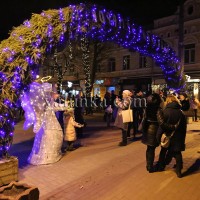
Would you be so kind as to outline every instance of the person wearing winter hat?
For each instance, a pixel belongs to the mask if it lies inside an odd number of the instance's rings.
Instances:
[[[115,126],[121,129],[122,131],[122,140],[119,144],[119,146],[126,146],[127,144],[127,135],[128,123],[123,123],[122,114],[122,110],[124,110],[128,109],[131,103],[131,95],[132,93],[128,90],[124,90],[122,94],[122,100],[117,97],[116,96],[115,102],[116,106],[118,109],[117,116],[115,120],[114,126]]]

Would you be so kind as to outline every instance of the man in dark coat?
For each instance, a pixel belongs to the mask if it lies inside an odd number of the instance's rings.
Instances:
[[[58,121],[59,122],[62,129],[64,135],[64,123],[63,119],[64,111],[56,111],[55,114]],[[64,99],[63,99],[59,96],[55,99],[53,100],[58,103],[63,104],[65,103]]]

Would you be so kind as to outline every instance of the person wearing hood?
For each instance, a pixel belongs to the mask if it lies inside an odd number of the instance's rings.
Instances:
[[[75,127],[80,128],[84,127],[84,124],[81,124],[75,121],[74,116],[74,108],[70,108],[64,112],[64,119],[65,129],[64,142],[68,143],[67,144],[67,146],[65,150],[66,151],[71,151],[75,150],[74,146],[74,142],[75,142],[77,138],[76,133]]]
[[[153,163],[154,165],[155,151],[156,147],[160,146],[159,145],[156,138],[157,131],[159,126],[157,118],[157,112],[161,111],[160,104],[162,101],[160,95],[156,93],[153,94],[149,95],[147,98],[147,105],[145,109],[144,118],[142,128],[142,143],[146,145],[147,146],[146,153],[146,168],[149,173],[150,173],[154,172],[154,168]]]
[[[181,108],[181,104],[177,97],[173,95],[168,95],[166,101],[166,106],[164,110],[163,111],[163,117],[162,117],[158,116],[158,120],[161,128],[158,129],[157,136],[158,142],[160,142],[160,139],[164,131],[169,137],[172,132],[173,131],[168,128],[164,127],[163,129],[161,120],[162,122],[164,119],[164,122],[172,125],[176,125],[173,136],[170,139],[170,144],[168,148],[161,147],[161,151],[160,151],[158,164],[159,168],[158,171],[163,171],[166,165],[170,163],[173,157],[175,158],[176,162],[176,171],[177,177],[181,178],[183,176],[182,175],[181,171],[183,167],[183,163],[182,154],[181,152],[185,150],[185,144],[186,132],[187,124],[186,117],[182,111]],[[163,118],[163,120],[159,119]]]

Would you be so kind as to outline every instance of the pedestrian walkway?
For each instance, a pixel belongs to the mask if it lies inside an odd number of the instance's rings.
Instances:
[[[17,123],[14,138],[14,143],[11,149],[11,154],[19,157],[19,181],[39,187],[41,200],[131,200],[155,200],[159,199],[169,200],[173,199],[180,200],[200,200],[200,154],[196,152],[200,147],[200,122],[193,122],[188,124],[188,128],[186,140],[186,150],[183,154],[184,164],[184,178],[178,179],[173,168],[174,159],[164,172],[149,173],[146,171],[145,156],[146,146],[141,143],[140,139],[131,141],[131,139],[126,147],[119,147],[118,144],[121,138],[121,131],[114,127],[106,127],[106,123],[103,120],[103,114],[95,113],[92,115],[86,116],[87,126],[84,132],[84,137],[78,141],[82,146],[72,152],[67,152],[59,162],[49,165],[35,166],[27,164],[26,160],[32,148],[34,135],[31,129],[24,131],[22,127],[23,123]],[[159,148],[156,149],[156,161],[158,157]]]

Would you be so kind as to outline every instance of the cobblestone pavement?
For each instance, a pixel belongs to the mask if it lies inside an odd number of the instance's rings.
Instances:
[[[31,129],[24,131],[22,127],[23,123],[17,123],[14,138],[14,143],[11,149],[11,154],[18,157],[19,161],[19,181],[27,183],[38,187],[40,191],[40,199],[43,200],[131,200],[155,200],[159,199],[169,200],[173,199],[180,200],[200,200],[200,153],[197,153],[198,148],[200,151],[200,122],[193,122],[188,125],[186,141],[186,151],[183,152],[184,166],[183,170],[184,178],[177,178],[173,167],[174,159],[164,172],[148,173],[145,168],[145,154],[146,146],[141,143],[139,134],[136,140],[130,140],[127,146],[119,148],[118,144],[121,138],[121,131],[114,127],[106,127],[106,123],[103,120],[102,114],[94,113],[94,115],[85,117],[88,125],[84,131],[84,137],[76,142],[80,147],[74,151],[65,153],[59,162],[49,165],[35,166],[27,164],[27,158],[32,148],[34,135]],[[158,159],[159,147],[156,150],[156,160]]]

